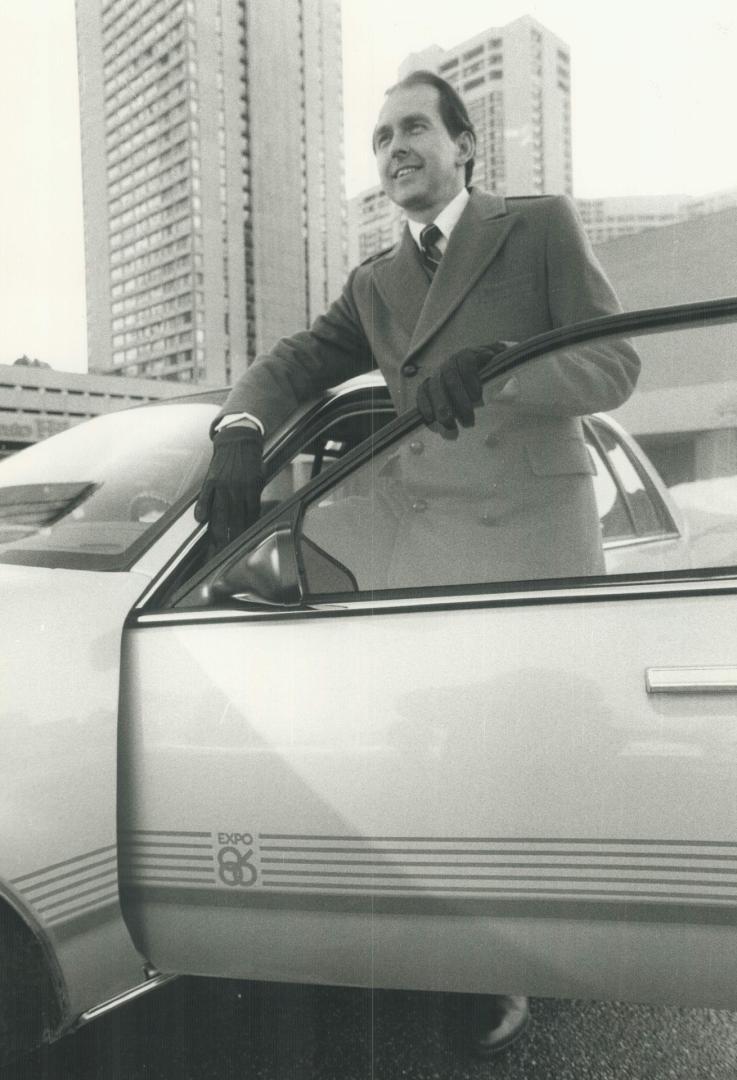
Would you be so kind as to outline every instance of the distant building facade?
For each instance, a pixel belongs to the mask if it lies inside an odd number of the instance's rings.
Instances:
[[[306,326],[339,292],[344,278],[345,212],[343,196],[340,9],[335,0],[76,0],[82,133],[89,360],[95,370],[181,381],[227,383],[238,377],[255,355],[281,336]]]
[[[652,229],[687,221],[730,208],[737,208],[737,188],[697,197],[678,195],[616,197],[575,200],[586,231],[593,244],[599,244]],[[398,240],[404,223],[404,216],[378,187],[367,189],[348,202],[348,248],[350,265],[354,265],[366,258],[390,246]]]
[[[172,396],[180,392],[180,388],[168,382],[112,377],[108,375],[82,374],[54,370],[47,366],[15,364],[0,366],[0,458],[98,415]]]
[[[641,337],[635,343],[643,363],[637,391],[615,414],[644,447],[668,485],[710,476],[737,475],[737,371],[734,360],[734,323],[703,332]],[[716,212],[695,214],[686,220],[660,228],[651,228],[597,245],[595,250],[626,311],[737,295],[737,277],[734,253],[737,248],[737,206]],[[703,205],[714,205],[706,198]]]
[[[587,233],[593,243],[600,243],[651,228],[673,224],[683,219],[685,196],[679,195],[618,197],[575,200]]]
[[[353,267],[367,258],[392,246],[400,237],[406,219],[401,210],[387,197],[378,185],[366,190],[348,201],[348,258],[349,266]]]
[[[688,199],[686,207],[686,218],[698,217],[707,214],[716,213],[720,211],[737,207],[737,188],[731,188]]]
[[[730,189],[703,196],[667,195],[576,199],[577,205],[587,232],[593,243],[601,243],[650,228],[661,227],[737,206],[737,189]]]

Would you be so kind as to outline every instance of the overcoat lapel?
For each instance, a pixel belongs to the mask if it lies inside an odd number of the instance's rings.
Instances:
[[[429,287],[428,276],[422,265],[417,247],[406,225],[395,255],[377,265],[374,271],[374,282],[390,312],[392,322],[401,327],[406,336],[406,340],[410,341],[414,332],[425,302]]]
[[[450,317],[501,249],[508,234],[519,218],[519,214],[507,214],[503,197],[472,192],[471,198],[453,231],[441,264],[435,275],[414,328],[407,357],[421,349]]]

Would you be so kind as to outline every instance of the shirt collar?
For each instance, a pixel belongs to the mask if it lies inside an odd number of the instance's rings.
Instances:
[[[444,251],[451,234],[462,214],[470,198],[468,190],[464,187],[444,208],[435,218],[434,223],[441,231],[442,236],[438,242],[439,250]],[[411,234],[418,248],[422,248],[420,234],[427,224],[408,219],[408,226]]]

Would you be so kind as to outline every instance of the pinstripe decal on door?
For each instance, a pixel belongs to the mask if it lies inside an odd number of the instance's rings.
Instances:
[[[142,883],[173,884],[194,887],[201,885],[214,885],[216,881],[215,862],[215,848],[212,834],[208,832],[172,830],[131,830],[121,833],[120,844],[121,867],[125,883]]]
[[[522,898],[648,900],[737,905],[737,845],[726,841],[683,841],[628,839],[569,838],[348,836],[265,832],[247,836],[249,844],[221,844],[228,834],[149,831],[129,834],[122,847],[125,884],[138,886],[171,884],[187,889],[235,888],[239,890],[383,894]]]
[[[117,862],[116,845],[112,844],[50,865],[15,878],[11,882],[44,924],[54,928],[59,927],[73,919],[117,906],[118,894]]]

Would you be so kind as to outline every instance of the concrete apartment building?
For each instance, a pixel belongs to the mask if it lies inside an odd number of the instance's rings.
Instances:
[[[572,193],[572,162],[570,100],[570,50],[564,42],[531,17],[525,15],[501,27],[490,28],[446,51],[436,45],[409,56],[399,67],[399,79],[418,69],[431,69],[446,79],[464,98],[477,134],[477,151],[473,183],[494,193],[523,195]],[[354,264],[391,244],[401,231],[402,219],[378,186],[362,193],[349,202],[349,263]]]
[[[737,378],[734,360],[734,323],[703,330],[698,327],[680,335],[664,334],[638,338],[636,345],[643,364],[637,390],[615,414],[637,438],[669,485],[705,478],[737,474]],[[616,238],[594,247],[626,311],[693,302],[737,294],[734,252],[737,248],[737,206],[728,209],[696,214],[688,220]]]
[[[340,14],[338,0],[85,0],[76,0],[82,133],[89,359],[92,370],[188,382],[227,383],[238,377],[255,355],[282,335],[305,327],[340,290],[345,274]]]
[[[702,196],[668,195],[617,197],[575,200],[592,243],[601,243],[648,229],[670,225],[737,206],[737,189],[729,189]]]
[[[72,373],[41,366],[28,366],[18,363],[10,365],[0,364],[0,458],[96,416],[121,409],[156,401],[178,394],[181,390],[171,383],[157,380],[118,378],[102,375]]]
[[[587,233],[593,244],[600,243],[649,228],[659,227],[676,223],[684,218],[684,205],[687,197],[681,195],[616,197],[589,199],[577,199],[576,203]]]
[[[348,263],[351,268],[371,256],[390,247],[399,240],[406,219],[399,209],[384,193],[379,186],[374,186],[348,200]]]

